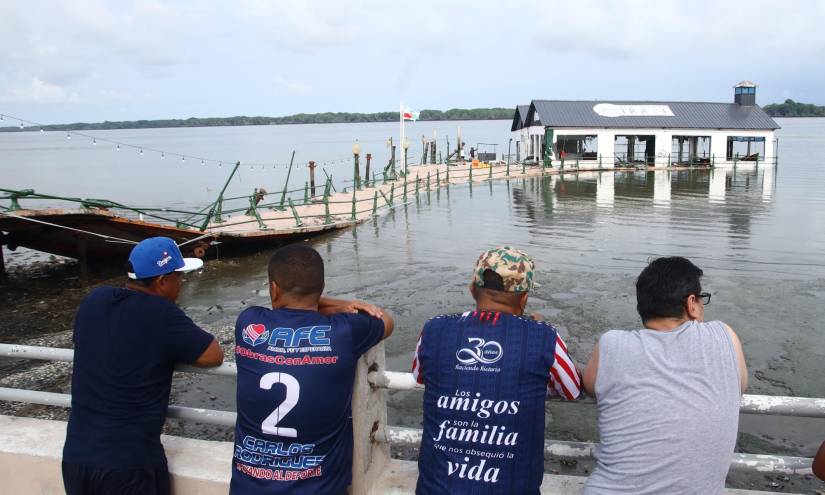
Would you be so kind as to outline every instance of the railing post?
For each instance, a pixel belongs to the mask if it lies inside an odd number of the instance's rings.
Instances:
[[[489,170],[488,179],[491,180],[492,180],[493,172],[493,164],[491,163],[489,163]]]
[[[305,182],[304,201],[303,205],[304,204],[305,205],[309,204],[309,183],[307,182]]]
[[[419,195],[420,184],[419,177],[418,173],[417,172],[415,179],[415,194],[417,198]]]
[[[325,215],[324,224],[327,225],[333,223],[330,215],[329,202],[329,197],[325,195],[324,199],[325,211]]]
[[[375,191],[374,194],[374,199],[373,204],[372,215],[375,216],[377,212],[378,196],[378,191]]]
[[[602,168],[602,156],[600,153],[598,156],[598,162],[599,164],[598,167],[600,171]]]
[[[299,214],[298,214],[296,209],[291,198],[288,198],[287,200],[290,208],[295,219],[296,223],[296,227],[299,227],[303,225],[303,223],[300,218]]]
[[[351,220],[355,221],[357,217],[356,204],[356,194],[357,190],[356,187],[353,187],[352,205]]]
[[[427,180],[426,189],[428,193],[431,189],[430,185],[431,181],[431,174],[429,170],[427,173]]]
[[[386,389],[374,387],[369,383],[368,376],[369,371],[384,372],[386,367],[384,344],[380,342],[358,360],[352,398],[353,459],[351,495],[368,495],[371,489],[385,472],[390,459],[390,446],[388,442],[376,442],[376,436],[386,438],[388,428],[387,424]]]
[[[440,169],[438,168],[436,168],[436,188],[440,188]]]

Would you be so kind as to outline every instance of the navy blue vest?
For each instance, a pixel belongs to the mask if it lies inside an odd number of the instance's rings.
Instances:
[[[499,313],[469,312],[462,315],[441,316],[429,320],[422,331],[418,360],[426,388],[424,395],[424,427],[419,462],[419,476],[416,493],[420,495],[445,494],[538,494],[543,476],[543,454],[546,392],[550,369],[554,361],[557,332],[551,325],[521,317]]]

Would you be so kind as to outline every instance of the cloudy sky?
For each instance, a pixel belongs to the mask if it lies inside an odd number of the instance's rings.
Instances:
[[[701,0],[613,1],[591,0],[428,1],[254,0],[215,1],[97,0],[0,0],[0,112],[44,123],[246,115],[278,116],[302,112],[341,111],[366,112],[396,109],[400,98],[413,108],[508,107],[534,99],[656,99],[729,101],[734,83],[747,78],[759,84],[757,99],[761,105],[790,98],[825,105],[825,1]]]

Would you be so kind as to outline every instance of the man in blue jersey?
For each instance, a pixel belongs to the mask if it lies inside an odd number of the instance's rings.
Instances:
[[[237,412],[232,478],[230,492],[235,495],[300,494],[337,495],[344,493],[351,482],[352,444],[351,402],[357,359],[393,331],[393,321],[389,314],[370,304],[324,297],[324,264],[318,252],[303,243],[281,247],[271,258],[268,269],[271,308],[252,307],[242,312],[236,321]]]
[[[72,407],[67,428],[62,467],[65,490],[68,495],[168,495],[170,491],[167,463],[160,437],[167,411],[174,367],[178,362],[206,367],[221,365],[223,353],[214,337],[197,326],[175,304],[181,289],[182,273],[200,268],[204,262],[195,258],[183,258],[173,239],[156,237],[144,240],[134,247],[129,257],[126,288],[96,287],[82,302],[75,319],[73,339]]]
[[[556,393],[568,400],[577,399],[581,391],[581,377],[556,329],[550,324],[523,316],[530,292],[534,284],[534,262],[525,252],[506,246],[485,251],[477,260],[470,291],[476,302],[476,309],[462,314],[435,317],[425,324],[417,345],[413,365],[413,373],[419,383],[425,384],[424,403],[424,428],[419,460],[419,476],[416,491],[418,495],[449,494],[538,494],[543,476],[543,455],[546,395]]]

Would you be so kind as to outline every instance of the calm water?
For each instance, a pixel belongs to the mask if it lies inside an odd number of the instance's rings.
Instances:
[[[823,320],[825,309],[825,119],[781,119],[779,166],[731,170],[583,174],[445,188],[420,196],[416,202],[349,231],[327,235],[311,242],[326,258],[329,294],[366,299],[388,308],[396,316],[397,330],[388,343],[388,368],[408,371],[415,341],[424,322],[432,315],[464,311],[473,305],[467,290],[473,260],[482,249],[499,244],[513,244],[530,252],[537,261],[541,286],[530,296],[530,310],[541,312],[561,329],[577,362],[584,365],[598,336],[608,328],[638,328],[633,280],[649,258],[664,255],[687,255],[705,270],[704,286],[714,295],[706,317],[727,321],[742,338],[751,377],[749,393],[825,397]],[[134,157],[118,163],[106,158],[117,151],[66,147],[66,142],[52,146],[49,136],[0,134],[0,184],[131,201],[157,202],[167,197],[183,197],[178,188],[200,201],[224,174],[208,167],[152,162],[139,168]],[[119,138],[206,155],[247,156],[256,161],[274,157],[281,162],[292,146],[300,147],[302,159],[345,156],[355,136],[386,162],[382,140],[397,129],[391,124],[364,124],[246,128],[119,131]],[[238,312],[250,304],[265,304],[265,264],[269,252],[242,258],[210,262],[202,276],[192,277],[180,301],[197,322],[230,326]],[[739,450],[811,456],[825,435],[825,420],[742,416]],[[596,440],[594,407],[581,404],[552,404],[548,438]],[[391,393],[390,424],[421,426],[421,394]],[[466,142],[507,142],[509,122],[461,122]],[[236,190],[243,193],[265,180],[275,183],[284,170],[245,175]],[[233,408],[233,384],[224,382],[209,382],[221,395],[210,407]],[[455,134],[455,123],[439,125],[440,132]],[[414,135],[432,131],[431,123],[421,123]],[[193,404],[205,403],[197,397],[186,398]],[[335,170],[349,170],[349,161]]]

